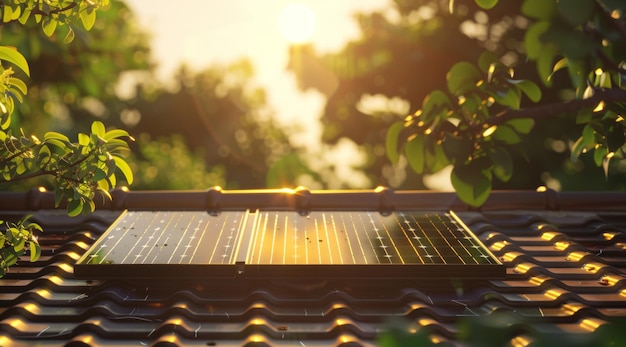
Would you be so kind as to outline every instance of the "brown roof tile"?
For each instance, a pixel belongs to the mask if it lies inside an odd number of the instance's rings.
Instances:
[[[2,218],[12,218],[36,209],[36,219],[44,225],[45,231],[41,236],[42,256],[36,263],[29,263],[26,257],[0,281],[0,345],[31,346],[97,346],[101,345],[156,346],[266,346],[311,346],[322,345],[365,346],[376,345],[380,333],[390,327],[387,323],[397,318],[408,324],[408,330],[428,326],[432,341],[457,343],[461,322],[480,323],[490,317],[519,328],[508,337],[510,344],[527,344],[545,336],[564,336],[554,341],[583,343],[605,329],[610,321],[626,315],[626,194],[604,193],[554,193],[518,192],[497,192],[483,211],[470,211],[448,193],[398,192],[377,193],[368,191],[337,195],[309,191],[303,201],[279,192],[119,192],[115,201],[90,216],[69,218],[61,211],[52,211],[49,192],[0,193]],[[332,200],[332,204],[348,204],[356,200],[359,208],[456,209],[464,221],[508,268],[505,280],[476,280],[472,282],[408,280],[371,281],[319,280],[215,280],[210,278],[175,280],[78,280],[73,277],[73,265],[124,208],[143,209],[224,209],[257,206],[265,204],[280,204],[289,208],[316,208]]]

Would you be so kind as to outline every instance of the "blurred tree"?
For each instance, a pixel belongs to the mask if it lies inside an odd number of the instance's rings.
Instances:
[[[190,152],[200,154],[206,163],[213,168],[210,172],[177,172],[180,176],[188,175],[192,176],[205,175],[205,178],[192,178],[185,181],[190,185],[193,181],[204,185],[211,176],[214,180],[210,185],[221,185],[225,188],[254,188],[288,186],[294,185],[300,175],[309,172],[299,159],[298,152],[289,142],[288,130],[278,126],[273,118],[273,111],[267,106],[264,91],[252,83],[253,67],[246,59],[223,66],[216,65],[198,72],[191,72],[183,66],[177,75],[178,89],[174,91],[161,90],[152,97],[148,97],[140,90],[138,97],[131,106],[137,116],[136,123],[132,129],[135,134],[147,134],[153,138],[168,137],[172,134],[180,134]],[[147,147],[138,151],[139,163],[147,160],[149,156]],[[178,139],[163,139],[172,145],[172,152],[181,145]],[[286,159],[291,163],[287,169],[284,165]],[[185,188],[207,188],[191,185]],[[161,177],[152,182],[163,182]],[[155,184],[144,187],[157,188]],[[166,171],[159,174],[170,176]],[[146,170],[140,166],[139,172]],[[144,145],[139,141],[139,148]],[[199,164],[196,168],[204,167]]]
[[[393,171],[384,157],[385,147],[395,161],[411,167],[418,177],[409,177],[401,187],[422,188],[419,176],[437,172],[450,164],[456,168],[452,175],[457,192],[461,186],[476,196],[464,199],[474,205],[487,196],[493,184],[496,188],[534,188],[542,184],[559,189],[612,189],[624,187],[623,166],[613,159],[615,170],[606,174],[594,164],[602,164],[603,153],[615,159],[621,156],[616,146],[621,127],[605,120],[608,125],[591,125],[583,145],[576,147],[576,156],[585,148],[591,150],[594,143],[603,148],[594,157],[571,162],[569,151],[590,119],[582,115],[577,122],[557,109],[548,117],[537,117],[531,122],[513,126],[514,133],[504,133],[507,128],[501,125],[495,135],[507,140],[493,140],[486,145],[460,135],[481,132],[480,126],[494,124],[484,120],[508,109],[528,108],[539,102],[550,105],[591,96],[592,92],[609,87],[620,89],[624,35],[623,6],[614,1],[534,1],[455,1],[443,0],[417,1],[395,0],[392,8],[385,12],[358,16],[362,34],[361,39],[347,44],[340,52],[318,56],[311,47],[293,47],[290,67],[298,77],[301,89],[316,88],[328,96],[324,119],[326,141],[335,141],[344,135],[370,150],[373,182],[386,184]],[[394,98],[408,102],[408,109],[421,109],[400,125],[395,126],[385,145],[386,129],[393,123],[404,118],[406,107],[392,107]],[[454,90],[469,73],[471,83],[479,82],[478,90]],[[465,130],[461,110],[465,112],[472,126]],[[487,157],[483,164],[467,167],[474,159]],[[510,146],[504,151],[491,145],[499,142]],[[611,146],[602,143],[609,133],[612,140]],[[367,99],[378,99],[378,111]],[[580,106],[591,116],[587,103]],[[480,181],[478,190],[468,188]],[[498,4],[487,10],[485,3]],[[490,151],[473,151],[488,146]],[[594,119],[601,118],[605,114],[595,114]]]
[[[41,31],[41,24],[31,20],[22,25],[16,21],[2,25],[1,32],[3,44],[16,47],[28,61],[31,69],[31,78],[29,82],[29,93],[25,97],[24,103],[17,107],[13,125],[14,129],[21,127],[37,132],[48,130],[62,131],[69,135],[88,130],[92,121],[99,120],[109,124],[119,124],[117,117],[125,107],[124,103],[116,93],[116,89],[121,78],[129,73],[138,72],[148,73],[151,67],[147,33],[139,28],[131,10],[121,0],[111,0],[106,11],[100,11],[88,35],[78,29],[73,31],[76,38],[71,44],[66,44],[68,30],[60,26],[49,36]]]

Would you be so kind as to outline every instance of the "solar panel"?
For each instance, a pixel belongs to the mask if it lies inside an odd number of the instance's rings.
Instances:
[[[385,278],[452,277],[465,278],[504,277],[505,268],[453,212],[406,211],[384,214],[374,211],[313,211],[305,215],[292,211],[247,210],[243,211],[224,211],[215,215],[200,211],[125,211],[78,261],[74,269],[77,278],[151,277],[215,277],[282,278],[289,277],[342,278]]]

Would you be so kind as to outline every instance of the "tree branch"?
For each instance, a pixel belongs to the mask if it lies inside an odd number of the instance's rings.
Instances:
[[[507,110],[499,113],[482,124],[476,124],[467,129],[470,131],[477,131],[486,126],[500,125],[514,119],[525,118],[530,118],[538,120],[554,116],[558,114],[573,112],[583,109],[595,107],[601,102],[609,103],[622,102],[626,103],[626,90],[620,89],[597,89],[592,97],[585,99],[576,99],[562,102],[547,104],[525,109],[515,110]]]
[[[619,32],[622,37],[626,38],[626,27],[623,22],[613,17],[611,13],[607,11],[607,10],[600,2],[596,1],[595,4],[596,8],[601,12],[607,20],[610,26],[618,32]]]

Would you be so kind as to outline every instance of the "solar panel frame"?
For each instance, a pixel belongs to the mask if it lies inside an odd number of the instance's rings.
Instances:
[[[76,278],[171,278],[186,277],[231,278],[235,277],[260,278],[504,278],[505,267],[471,231],[454,212],[428,211],[400,211],[382,214],[376,211],[347,211],[325,210],[311,211],[304,215],[292,210],[237,210],[211,214],[201,211],[125,211],[77,262],[74,269]]]

